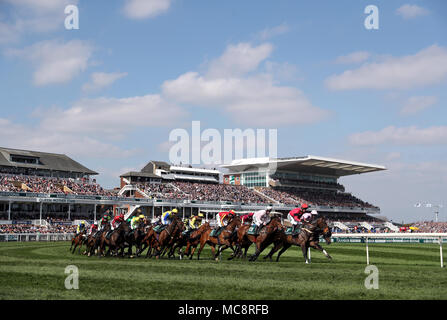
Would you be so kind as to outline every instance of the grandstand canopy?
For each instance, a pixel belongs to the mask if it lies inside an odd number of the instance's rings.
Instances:
[[[234,160],[229,164],[220,166],[227,169],[234,173],[239,172],[245,172],[264,168],[268,169],[272,165],[276,165],[276,170],[283,171],[300,172],[336,176],[338,177],[377,171],[386,170],[384,166],[337,159],[315,156],[309,155],[304,157],[282,158],[255,158]]]
[[[72,172],[87,175],[97,175],[98,173],[87,168],[74,160],[63,154],[49,153],[25,150],[12,149],[8,148],[0,148],[0,167],[21,168],[49,171]]]

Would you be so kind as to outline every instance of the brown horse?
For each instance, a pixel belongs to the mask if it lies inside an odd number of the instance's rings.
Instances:
[[[209,244],[211,247],[214,259],[218,261],[222,251],[229,247],[234,251],[232,239],[237,227],[241,226],[241,218],[238,216],[234,216],[229,219],[228,223],[221,232],[218,237],[212,237],[210,236],[212,229],[205,230],[202,234],[200,238],[200,246],[197,258],[200,259],[200,254],[206,244]],[[216,253],[216,244],[218,248]]]
[[[279,261],[281,254],[285,252],[287,249],[293,245],[300,246],[305,260],[306,265],[311,262],[308,256],[308,252],[309,246],[324,253],[326,257],[330,260],[333,258],[319,245],[319,238],[321,234],[328,245],[331,243],[331,231],[323,217],[321,217],[308,224],[303,225],[300,233],[298,236],[286,235],[283,229],[281,236],[279,240],[275,244],[275,245],[270,252],[265,258],[271,259],[273,254],[282,247],[281,251],[278,253],[276,261]]]
[[[106,256],[110,254],[111,251],[113,251],[115,255],[118,255],[118,249],[121,249],[120,255],[123,256],[125,245],[124,247],[125,239],[125,234],[129,232],[130,228],[126,222],[122,222],[111,234],[109,237],[106,236],[108,232],[104,231],[100,236],[100,243],[98,253],[99,256],[102,256],[106,245],[108,246],[108,251],[106,252]]]
[[[183,230],[184,230],[184,225],[180,218],[175,216],[170,224],[162,231],[158,234],[152,230],[153,231],[152,240],[151,246],[155,249],[155,255],[157,259],[165,252],[165,250],[175,243]]]
[[[77,247],[78,249],[79,254],[82,246],[85,242],[86,241],[86,237],[85,232],[80,232],[80,233],[75,235],[72,239],[72,243],[70,249],[69,248],[73,255]]]
[[[281,220],[280,216],[273,216],[268,224],[263,227],[257,236],[246,234],[245,233],[245,237],[250,241],[256,245],[256,250],[254,254],[250,257],[249,261],[255,261],[259,256],[261,252],[271,244],[279,240],[280,232],[285,227],[281,224]]]
[[[193,230],[190,234],[189,238],[186,240],[186,244],[185,255],[189,257],[190,261],[192,259],[196,249],[200,242],[202,235],[211,228],[209,222],[205,222],[205,223],[195,230]]]

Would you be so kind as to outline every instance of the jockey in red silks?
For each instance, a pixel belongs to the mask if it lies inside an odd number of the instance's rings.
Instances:
[[[229,218],[233,217],[235,216],[235,212],[232,210],[231,210],[227,212],[219,212],[218,215],[219,216],[217,222],[219,227],[224,227],[227,225]]]
[[[122,214],[115,216],[112,222],[111,227],[112,225],[112,230],[114,230],[120,223],[124,222],[124,214],[120,213]]]
[[[252,220],[253,218],[254,213],[253,212],[251,213],[246,214],[241,217],[242,224],[243,224],[248,220]]]
[[[290,211],[287,218],[292,223],[293,227],[293,231],[295,231],[296,226],[300,223],[302,222],[302,216],[309,210],[309,206],[307,204],[303,203],[300,208],[296,208]]]
[[[91,235],[97,232],[98,230],[98,224],[99,223],[95,222],[90,226],[89,233],[89,235]]]

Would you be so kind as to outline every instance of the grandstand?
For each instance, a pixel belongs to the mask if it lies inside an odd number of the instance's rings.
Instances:
[[[150,161],[139,171],[132,171],[120,175],[120,186],[117,191],[103,189],[93,177],[98,174],[65,155],[24,150],[0,148],[0,221],[20,221],[25,223],[46,218],[69,221],[81,219],[96,220],[107,208],[130,215],[138,208],[142,209],[145,215],[154,217],[167,209],[178,207],[182,215],[188,216],[199,211],[207,213],[207,217],[212,218],[219,211],[233,209],[237,212],[252,212],[272,205],[275,211],[286,214],[293,208],[305,202],[328,218],[336,229],[335,222],[340,227],[344,222],[347,229],[364,228],[371,230],[378,230],[384,227],[384,221],[375,217],[381,211],[378,207],[364,201],[345,191],[345,187],[337,181],[342,176],[385,170],[382,166],[311,156],[304,157],[272,159],[266,158],[234,160],[231,164],[221,166],[220,170],[207,168],[199,168],[186,165],[176,165],[161,161]],[[274,163],[276,170],[271,169]],[[229,171],[222,174],[222,170]]]
[[[229,171],[223,178],[224,184],[233,184],[251,187],[276,202],[292,206],[296,206],[304,202],[323,213],[380,213],[379,208],[360,199],[345,191],[345,187],[338,182],[339,177],[357,174],[386,170],[383,166],[362,163],[336,159],[313,156],[285,158],[272,159],[268,158],[260,158],[235,160],[230,164],[221,166]]]

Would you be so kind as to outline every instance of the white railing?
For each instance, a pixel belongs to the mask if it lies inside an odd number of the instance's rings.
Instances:
[[[414,238],[419,240],[430,239],[437,239],[440,247],[440,260],[441,268],[444,267],[443,258],[443,251],[442,247],[443,241],[447,240],[447,233],[352,233],[354,234],[348,233],[345,234],[341,233],[335,233],[337,234],[332,234],[332,238],[336,240],[341,239],[346,239],[350,238],[359,239],[365,242],[366,246],[366,261],[368,266],[370,264],[369,251],[369,239],[381,239],[385,240],[384,242],[388,239],[409,239]]]
[[[49,233],[45,234],[39,233],[0,233],[0,242],[17,242],[40,241],[67,241],[72,239],[75,233]]]

